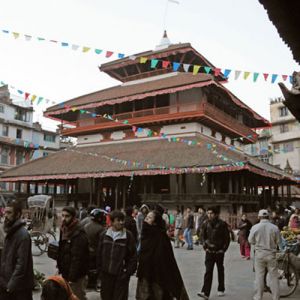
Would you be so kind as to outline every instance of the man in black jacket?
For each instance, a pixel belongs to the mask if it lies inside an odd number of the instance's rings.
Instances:
[[[85,290],[86,282],[86,276],[88,272],[89,250],[88,243],[88,239],[84,230],[76,217],[76,210],[72,207],[64,207],[62,211],[62,224],[61,228],[57,264],[58,269],[63,278],[68,281],[75,295],[81,300],[86,300]]]
[[[29,234],[24,225],[26,223],[21,220],[22,210],[21,204],[13,200],[5,209],[4,231],[7,233],[4,242],[4,246],[1,259],[0,276],[0,300],[32,300],[33,278],[33,265],[31,249],[31,239]]]
[[[132,233],[124,228],[124,219],[125,217],[123,213],[119,211],[113,211],[110,215],[111,223],[111,227],[109,228],[100,235],[97,252],[97,265],[98,271],[101,281],[101,300],[128,300],[128,293],[130,277],[136,270],[137,265],[136,244]]]
[[[217,264],[218,274],[218,296],[223,296],[225,291],[224,274],[224,255],[229,246],[230,240],[230,236],[227,223],[220,219],[218,215],[218,209],[214,207],[207,209],[208,220],[204,222],[202,227],[203,247],[206,252],[205,261],[206,271],[204,277],[204,284],[201,292],[197,294],[198,296],[208,300],[210,294],[212,282],[214,265]]]

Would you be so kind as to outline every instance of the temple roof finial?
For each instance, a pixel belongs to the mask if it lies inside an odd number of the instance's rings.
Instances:
[[[171,43],[167,35],[167,32],[168,31],[164,30],[163,36],[161,40],[160,41],[159,46],[158,44],[155,48],[155,50],[160,50],[168,48],[171,44]]]

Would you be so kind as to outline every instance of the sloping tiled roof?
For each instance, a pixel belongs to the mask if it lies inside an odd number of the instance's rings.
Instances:
[[[188,140],[195,140],[203,145],[196,145],[190,146],[185,143],[177,142],[169,142],[163,139],[143,141],[126,142],[84,147],[76,147],[71,149],[67,149],[27,163],[4,172],[1,176],[0,181],[15,181],[80,178],[129,176],[134,172],[135,175],[154,175],[159,174],[203,172],[224,172],[242,170],[247,170],[265,177],[270,177],[276,179],[281,179],[292,180],[286,174],[272,166],[248,157],[240,152],[201,135],[193,139],[188,138]],[[229,160],[225,161],[220,157],[221,153]],[[158,166],[168,167],[173,169],[163,169]],[[130,161],[130,164],[125,164],[124,161]],[[123,161],[116,162],[116,158]],[[213,147],[214,151],[210,148]]]
[[[300,0],[259,0],[264,7],[267,11],[269,18],[276,27],[279,34],[283,41],[288,45],[292,52],[295,60],[300,64],[300,41],[299,37],[300,31]]]
[[[221,84],[214,81],[211,75],[201,73],[196,75],[189,73],[174,73],[174,75],[158,79],[135,84],[123,85],[116,86],[93,93],[81,96],[60,104],[48,108],[45,113],[45,116],[53,116],[65,113],[72,110],[75,106],[78,109],[88,108],[101,106],[107,104],[121,103],[127,101],[139,99],[143,99],[150,96],[154,96],[160,94],[165,94],[183,90],[193,89],[192,88],[212,85],[223,90],[232,100],[236,105],[249,112],[254,118],[260,122],[258,127],[268,126],[269,122],[254,111],[230,92],[223,86]]]
[[[164,90],[170,88],[199,83],[206,82],[208,86],[209,84],[213,83],[212,75],[202,74],[193,75],[190,73],[178,73],[176,75],[149,81],[139,83],[135,84],[125,85],[121,85],[115,86],[92,93],[86,95],[80,96],[70,100],[63,103],[66,106],[82,108],[90,104],[97,103],[101,106],[107,101],[111,101],[127,97],[146,93],[154,91]],[[46,114],[51,115],[51,113],[56,112],[62,110],[62,106],[60,104],[47,108]],[[66,111],[71,110],[71,108],[67,108]]]

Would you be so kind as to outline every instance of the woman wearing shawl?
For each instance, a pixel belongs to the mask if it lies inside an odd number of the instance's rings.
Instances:
[[[56,276],[50,276],[44,281],[42,289],[41,300],[79,300],[79,299],[73,292],[70,286],[66,280],[62,277],[58,275],[54,275]]]
[[[141,244],[141,249],[137,274],[138,280],[136,296],[136,300],[167,300],[171,299],[182,300],[189,300],[188,296],[186,292],[182,278],[175,259],[170,241],[166,233],[164,222],[161,215],[156,211],[151,211],[146,217],[143,226]]]

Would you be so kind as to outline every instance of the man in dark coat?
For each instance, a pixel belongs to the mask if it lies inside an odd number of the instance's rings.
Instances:
[[[24,225],[26,223],[21,220],[22,210],[21,204],[13,200],[5,209],[4,231],[7,233],[4,242],[4,246],[1,259],[0,276],[0,300],[32,300],[33,278],[33,265],[31,249],[31,239],[29,234]]]
[[[128,293],[130,277],[136,271],[137,263],[136,244],[132,233],[124,228],[124,219],[125,217],[123,213],[119,211],[113,211],[110,215],[111,223],[111,227],[109,228],[100,235],[97,252],[97,263],[98,273],[101,280],[101,300],[128,300]]]
[[[58,269],[63,278],[68,281],[75,295],[81,300],[86,300],[85,290],[86,282],[86,276],[88,272],[88,255],[89,257],[88,239],[84,230],[76,217],[76,210],[72,207],[64,207],[62,210],[62,224],[60,236],[57,264]]]
[[[225,291],[224,268],[224,255],[229,246],[230,242],[230,236],[228,227],[227,223],[220,219],[218,215],[218,209],[214,207],[207,209],[208,220],[204,222],[202,227],[203,241],[203,247],[206,252],[205,261],[206,271],[204,277],[204,283],[201,291],[198,296],[208,300],[211,291],[211,287],[212,283],[214,265],[217,264],[218,274],[218,296],[223,296]]]
[[[137,230],[137,225],[135,220],[132,215],[133,213],[133,208],[131,207],[127,207],[125,210],[125,218],[124,227],[132,233],[137,244],[138,235]]]

